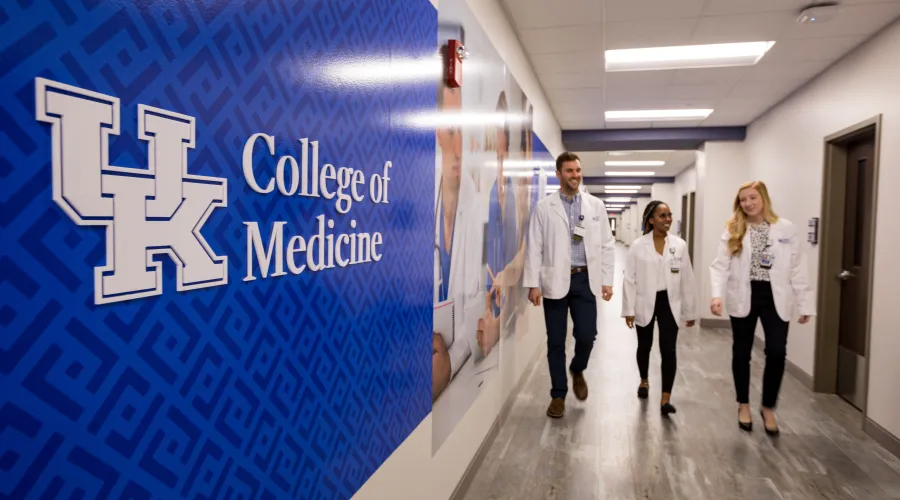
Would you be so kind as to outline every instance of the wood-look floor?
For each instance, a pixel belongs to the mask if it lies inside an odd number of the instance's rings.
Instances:
[[[786,373],[778,409],[781,437],[771,438],[765,434],[759,412],[763,355],[755,349],[752,366],[751,402],[754,414],[754,429],[751,435],[738,430],[730,365],[730,330],[697,329],[680,331],[678,346],[678,371],[672,400],[679,412],[667,419],[659,415],[659,358],[656,343],[651,360],[651,399],[642,401],[635,396],[639,379],[635,359],[636,338],[619,317],[619,297],[600,307],[601,327],[586,376],[591,390],[587,402],[578,402],[570,391],[565,418],[556,421],[544,415],[549,401],[549,378],[545,355],[526,376],[527,380],[464,497],[468,500],[497,499],[659,499],[712,500],[900,499],[900,461],[862,432],[861,414],[837,396],[815,394]],[[569,360],[573,345],[569,337]]]

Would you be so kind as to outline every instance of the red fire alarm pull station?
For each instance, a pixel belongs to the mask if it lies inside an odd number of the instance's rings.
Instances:
[[[464,47],[460,41],[451,39],[448,43],[447,48],[446,61],[446,72],[445,79],[448,86],[452,88],[457,88],[461,87],[462,81],[462,61],[467,55]]]

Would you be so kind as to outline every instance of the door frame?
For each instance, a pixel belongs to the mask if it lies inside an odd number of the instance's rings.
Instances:
[[[819,261],[815,357],[814,361],[813,388],[815,392],[836,394],[838,386],[838,365],[841,287],[837,275],[842,269],[844,222],[846,200],[845,193],[847,150],[848,144],[865,135],[874,134],[874,155],[872,163],[873,195],[870,200],[872,216],[867,229],[873,240],[869,248],[869,262],[874,263],[877,215],[877,190],[879,174],[882,116],[879,114],[826,137],[824,141],[824,157],[821,220],[820,257]],[[869,272],[863,287],[867,294],[868,312],[866,330],[866,359],[870,360],[873,285],[875,272]],[[867,393],[863,396],[862,415],[867,416]],[[870,374],[870,365],[867,364],[865,375],[867,388]]]

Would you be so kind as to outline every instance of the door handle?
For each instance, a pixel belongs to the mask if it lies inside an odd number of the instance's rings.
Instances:
[[[838,278],[845,281],[856,276],[856,275],[847,270],[843,270],[842,272],[838,274]]]

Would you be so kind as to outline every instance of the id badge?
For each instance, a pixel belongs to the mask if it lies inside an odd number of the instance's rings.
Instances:
[[[576,241],[582,241],[586,233],[585,228],[580,224],[576,224],[573,229],[573,239]]]
[[[674,267],[674,266],[670,268],[672,274],[677,274],[680,272],[680,268],[678,267]]]
[[[760,267],[764,269],[771,269],[773,264],[774,256],[769,253],[763,253],[760,257]]]

